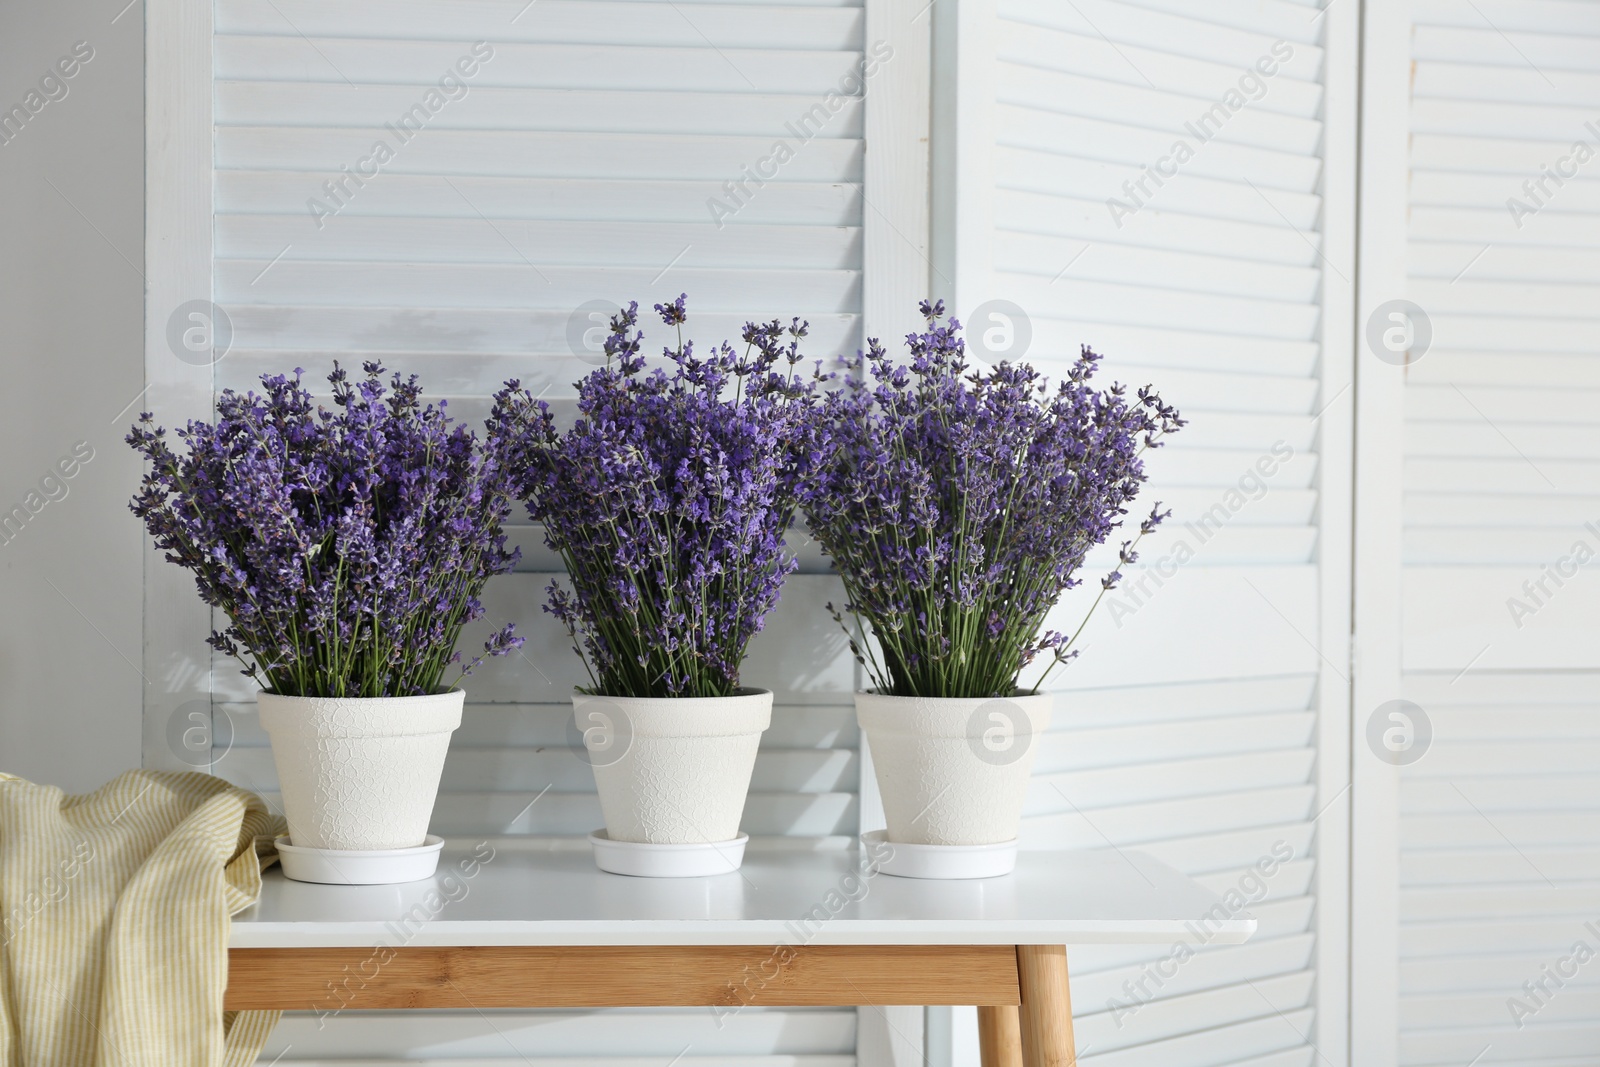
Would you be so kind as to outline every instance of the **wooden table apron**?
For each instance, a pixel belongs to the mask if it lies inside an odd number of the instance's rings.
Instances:
[[[619,1006],[740,1008],[746,1006],[978,1005],[983,1067],[1062,1067],[1076,1063],[1065,949],[1061,946],[956,945],[692,946],[454,946],[448,947],[231,949],[224,1009],[332,1012],[387,1009],[590,1008]]]
[[[348,1010],[649,1007],[977,1005],[984,1067],[1060,1067],[1075,1063],[1065,944],[1240,943],[1255,931],[1256,921],[1178,872],[1138,852],[1023,852],[1013,875],[997,879],[945,882],[881,877],[854,852],[750,851],[739,874],[705,879],[633,879],[598,873],[586,851],[546,850],[502,841],[446,850],[437,879],[402,886],[332,887],[295,883],[269,871],[258,903],[233,920],[226,1008],[341,1013]]]

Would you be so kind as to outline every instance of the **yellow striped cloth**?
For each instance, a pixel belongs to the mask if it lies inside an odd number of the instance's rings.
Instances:
[[[61,790],[0,774],[0,1067],[242,1067],[255,1061],[279,1012],[223,1013],[231,916],[258,899],[264,856],[257,855],[283,827],[254,795],[205,774],[133,771],[86,795],[67,797]]]

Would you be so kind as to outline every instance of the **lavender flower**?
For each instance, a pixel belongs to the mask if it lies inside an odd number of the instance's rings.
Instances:
[[[481,445],[473,433],[447,419],[444,404],[422,406],[416,376],[383,385],[381,364],[365,363],[366,379],[352,384],[338,364],[330,376],[337,413],[317,406],[296,376],[262,375],[263,396],[226,390],[218,399],[216,423],[190,422],[176,433],[187,447],[180,455],[146,412],[126,439],[151,465],[131,506],[168,560],[192,570],[202,599],[227,613],[230,625],[210,637],[211,646],[246,663],[245,672],[270,691],[281,695],[379,697],[438,692],[444,671],[461,660],[454,648],[463,625],[484,615],[479,596],[489,576],[512,569],[519,553],[506,550],[503,520],[509,514],[512,483],[497,440]],[[508,625],[487,641],[485,655],[502,655],[523,644]],[[463,675],[483,661],[481,656],[462,668]]]
[[[782,543],[795,511],[815,405],[814,382],[800,382],[795,371],[805,324],[746,324],[743,356],[726,343],[700,358],[681,337],[687,301],[655,306],[665,324],[678,327],[678,346],[663,350],[672,367],[647,372],[635,303],[612,319],[605,363],[579,383],[579,419],[567,433],[558,432],[548,407],[512,380],[496,398],[492,433],[510,442],[511,463],[524,474],[522,488],[532,519],[544,524],[547,544],[565,560],[571,589],[551,583],[547,609],[565,625],[591,676],[590,692],[610,696],[722,696],[736,693],[748,642],[761,628],[795,562]]]
[[[1100,358],[1086,347],[1066,378],[1053,390],[1030,366],[1002,363],[987,372],[969,372],[957,319],[940,326],[944,305],[922,303],[929,332],[909,335],[910,365],[896,365],[874,339],[823,410],[823,446],[804,487],[802,503],[809,529],[839,570],[849,599],[842,610],[829,606],[880,691],[897,695],[988,697],[1011,695],[1022,669],[1042,652],[1052,655],[1051,669],[1075,656],[1073,636],[1039,631],[1048,612],[1071,587],[1089,549],[1108,538],[1145,479],[1140,454],[1185,423],[1148,387],[1130,399],[1120,384],[1099,392],[1089,384]],[[1102,597],[1136,558],[1136,538],[1123,544],[1118,568],[1102,582]],[[1158,505],[1140,527],[1142,537],[1167,516]]]

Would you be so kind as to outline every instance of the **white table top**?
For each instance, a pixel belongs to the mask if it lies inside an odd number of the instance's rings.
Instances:
[[[587,848],[532,848],[524,842],[493,840],[485,844],[449,844],[434,879],[405,885],[360,887],[316,885],[289,881],[275,868],[265,875],[261,900],[233,922],[231,948],[389,946],[742,945],[766,944],[885,945],[1168,943],[1182,936],[1215,944],[1242,943],[1256,930],[1256,920],[1245,913],[1229,913],[1215,895],[1176,871],[1137,851],[1022,852],[1015,873],[998,879],[931,881],[860,874],[858,851],[749,850],[741,872],[705,878],[643,880],[597,871]]]

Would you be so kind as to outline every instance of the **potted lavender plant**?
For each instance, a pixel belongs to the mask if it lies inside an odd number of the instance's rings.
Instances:
[[[238,658],[258,685],[261,722],[270,736],[293,848],[340,852],[353,870],[352,852],[423,847],[451,734],[460,724],[464,692],[443,677],[461,659],[455,648],[463,625],[484,615],[479,597],[489,576],[512,569],[518,553],[506,550],[502,524],[510,509],[512,483],[495,440],[485,443],[446,416],[444,401],[423,406],[415,376],[384,385],[381,365],[366,363],[364,380],[352,384],[337,363],[330,377],[335,411],[317,406],[299,376],[263,375],[264,395],[226,391],[217,399],[215,423],[191,422],[176,434],[185,447],[175,451],[147,412],[126,439],[150,464],[132,507],[168,560],[193,571],[202,600],[225,613],[228,624],[209,639],[213,649]],[[485,654],[502,655],[522,643],[507,625],[488,641]]]
[[[1053,391],[1033,367],[1004,363],[985,371],[970,370],[956,319],[940,325],[944,305],[922,303],[928,332],[909,336],[910,365],[896,365],[875,340],[823,409],[824,446],[804,488],[802,505],[810,531],[838,569],[848,598],[842,612],[832,608],[875,687],[857,695],[858,718],[871,747],[891,842],[908,845],[997,847],[1001,865],[1011,862],[1037,735],[1049,725],[1050,695],[1018,684],[1023,669],[1042,655],[1051,659],[1045,675],[1074,656],[1073,635],[1041,631],[1047,614],[1069,588],[1089,549],[1108,538],[1145,479],[1141,454],[1183,423],[1149,388],[1130,399],[1120,385],[1098,391],[1089,384],[1099,358],[1087,348]],[[1119,567],[1134,561],[1136,538],[1122,546]],[[1164,517],[1157,506],[1139,529],[1148,534]],[[1101,595],[1121,577],[1116,570],[1103,581]]]
[[[747,325],[742,356],[726,343],[699,357],[682,338],[686,299],[655,307],[665,324],[678,328],[678,344],[664,349],[665,363],[647,371],[635,303],[612,319],[604,363],[579,383],[576,424],[560,432],[548,407],[513,381],[497,396],[492,422],[513,448],[530,514],[566,565],[570,590],[553,581],[546,609],[566,626],[591,682],[574,693],[574,713],[595,778],[605,822],[605,833],[593,835],[597,864],[620,873],[699,874],[736,869],[744,848],[739,826],[761,735],[770,722],[772,693],[740,685],[740,671],[750,639],[760,630],[795,562],[783,543],[796,509],[805,436],[812,431],[813,384],[796,378],[802,323]]]

